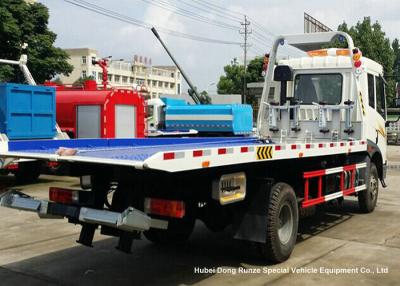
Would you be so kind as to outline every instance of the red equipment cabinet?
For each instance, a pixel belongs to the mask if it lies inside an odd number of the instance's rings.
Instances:
[[[144,137],[145,125],[144,121],[145,117],[144,98],[136,91],[118,88],[104,89],[98,89],[95,81],[86,81],[83,87],[74,88],[76,87],[57,86],[56,93],[56,118],[61,130],[68,133],[71,138],[111,138]]]

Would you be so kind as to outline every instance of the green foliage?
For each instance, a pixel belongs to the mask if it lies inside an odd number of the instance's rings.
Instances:
[[[212,103],[211,98],[208,94],[207,91],[203,90],[200,94],[200,99],[199,97],[201,104],[210,104]]]
[[[231,62],[231,64],[224,67],[225,75],[221,76],[217,85],[217,90],[218,94],[243,94],[244,66],[239,64],[235,57]],[[251,60],[247,66],[246,81],[247,83],[254,82],[263,81],[262,72],[263,61],[263,57],[257,57]],[[250,98],[247,94],[246,97],[246,102],[251,103],[256,99]]]
[[[241,94],[243,90],[243,84],[244,66],[239,64],[236,58],[231,61],[230,65],[226,65],[224,68],[225,75],[221,76],[217,85],[217,90],[218,94]]]
[[[387,95],[387,102],[390,104],[395,93],[395,81],[393,77],[393,69],[395,62],[395,53],[392,48],[390,41],[386,36],[381,26],[378,22],[372,23],[370,17],[365,17],[362,22],[358,21],[356,25],[349,28],[346,23],[340,24],[337,30],[347,32],[352,37],[355,45],[357,47],[362,51],[363,55],[381,64],[384,69],[384,75],[388,83],[386,91]]]
[[[56,34],[52,32],[47,28],[49,15],[48,10],[43,4],[38,3],[28,4],[22,0],[2,0],[0,3],[0,58],[6,59],[17,60],[23,52],[28,55],[28,66],[35,80],[40,83],[52,78],[58,74],[63,74],[67,75],[72,71],[73,67],[67,63],[68,56],[62,49],[52,46],[56,39]],[[19,73],[18,67],[14,67],[6,65],[0,65],[0,81],[20,82],[23,78]],[[27,49],[23,51],[22,46],[26,42],[28,45]]]
[[[400,44],[398,39],[395,39],[392,43],[392,47],[395,57],[393,69],[393,75],[394,79],[396,82],[400,82]]]

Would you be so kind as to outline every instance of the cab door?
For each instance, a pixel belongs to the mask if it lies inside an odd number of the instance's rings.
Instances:
[[[381,153],[383,158],[383,162],[387,161],[386,160],[386,149],[387,151],[386,142],[387,138],[386,137],[385,125],[386,117],[386,107],[385,90],[385,86],[383,78],[377,75],[372,74],[368,73],[368,99],[369,103],[367,123],[368,125],[367,137],[372,143],[376,144],[379,149]]]
[[[381,151],[383,159],[384,164],[386,160],[387,144],[387,136],[385,127],[385,123],[387,118],[386,106],[385,83],[384,79],[380,76],[375,76],[375,96],[376,104],[375,108],[377,112],[376,119],[377,144]]]

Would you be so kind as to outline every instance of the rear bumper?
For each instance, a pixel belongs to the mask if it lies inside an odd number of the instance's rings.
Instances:
[[[0,196],[0,206],[26,211],[34,212],[38,214],[40,218],[62,218],[66,217],[82,223],[86,223],[98,225],[102,225],[126,231],[143,231],[151,229],[149,228],[167,229],[168,225],[168,222],[163,220],[153,219],[146,214],[134,208],[130,207],[120,213],[107,210],[102,210],[78,206],[56,203],[45,200],[38,200],[31,197],[18,191],[10,190]]]

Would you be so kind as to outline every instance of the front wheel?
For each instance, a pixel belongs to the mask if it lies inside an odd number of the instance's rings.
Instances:
[[[292,252],[295,246],[297,235],[299,216],[296,196],[294,190],[288,184],[282,183],[276,183],[271,189],[268,203],[267,224],[267,229],[266,242],[259,245],[263,257],[274,262],[280,263],[288,259]]]
[[[375,207],[376,207],[378,195],[379,187],[379,178],[377,168],[375,164],[371,162],[370,164],[368,184],[366,190],[359,192],[358,197],[359,207],[362,212],[367,213],[374,211]]]

